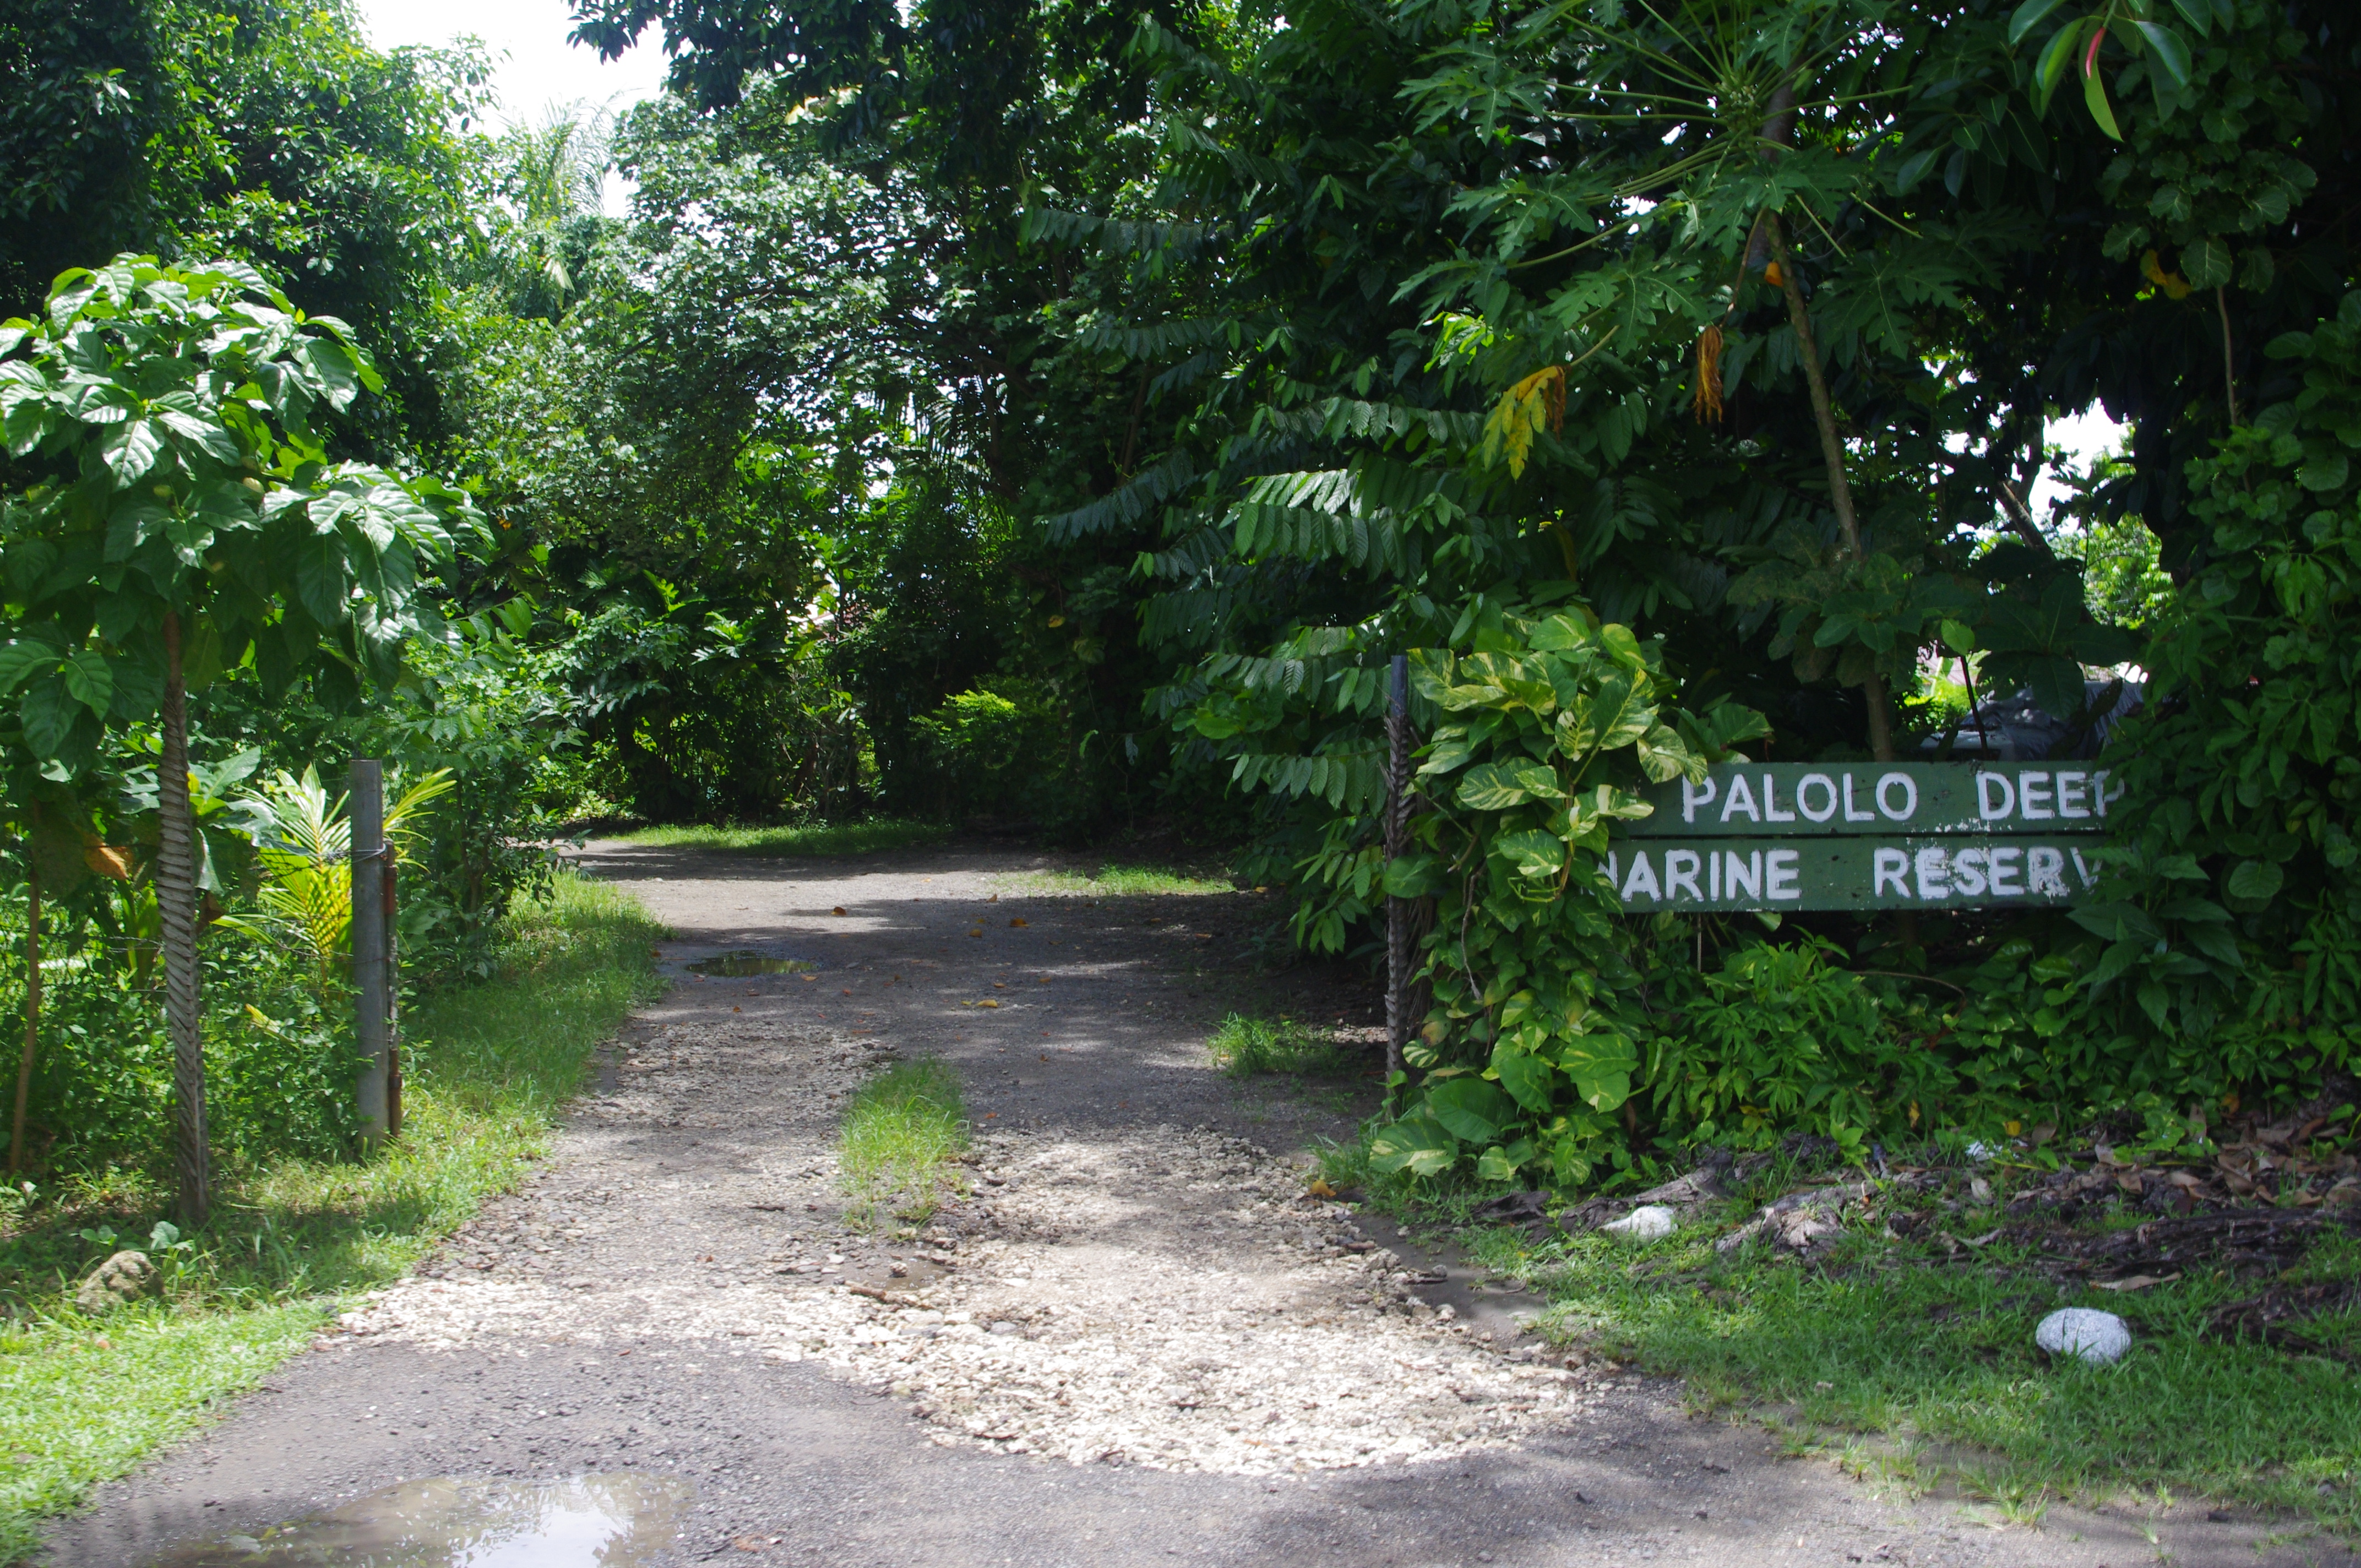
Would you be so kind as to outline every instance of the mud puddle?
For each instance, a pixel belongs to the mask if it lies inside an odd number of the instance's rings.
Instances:
[[[158,1558],[152,1568],[275,1568],[280,1564],[321,1568],[639,1568],[673,1542],[691,1491],[682,1481],[631,1475],[593,1475],[540,1484],[434,1478],[407,1482],[334,1508],[285,1522],[253,1535],[233,1535]]]

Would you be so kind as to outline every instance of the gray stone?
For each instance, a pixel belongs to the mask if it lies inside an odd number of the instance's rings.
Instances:
[[[139,1299],[155,1288],[158,1275],[148,1257],[142,1252],[128,1249],[117,1252],[97,1266],[79,1286],[74,1299],[77,1309],[87,1314],[99,1314]]]
[[[1601,1232],[1632,1243],[1653,1242],[1669,1236],[1676,1227],[1676,1217],[1673,1209],[1659,1203],[1638,1207],[1622,1219],[1598,1227]]]
[[[2073,1355],[2089,1362],[2111,1364],[2121,1359],[2130,1349],[2131,1338],[2125,1321],[2110,1311],[2070,1307],[2054,1311],[2039,1321],[2035,1335],[2037,1346],[2053,1355]]]

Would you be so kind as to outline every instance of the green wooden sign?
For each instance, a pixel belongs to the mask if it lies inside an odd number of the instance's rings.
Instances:
[[[2088,897],[2099,876],[2098,850],[2089,839],[1994,834],[1987,837],[1864,837],[1766,839],[1620,840],[1606,858],[1605,869],[1628,913],[1905,909],[2067,905]]]
[[[2123,794],[2105,771],[2069,762],[2007,764],[1983,762],[1823,764],[1801,763],[1735,763],[1714,766],[1700,784],[1677,779],[1645,792],[1653,815],[1619,825],[1619,838],[1767,837],[2092,832],[2102,830],[2109,808]]]

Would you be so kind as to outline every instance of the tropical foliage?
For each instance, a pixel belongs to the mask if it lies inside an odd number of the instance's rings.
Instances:
[[[1403,1171],[1571,1184],[1642,1175],[1667,1146],[1818,1134],[1850,1149],[1911,1129],[2102,1113],[2192,1129],[2223,1096],[2303,1093],[2350,1059],[2361,1010],[2354,865],[2356,267],[2351,240],[2354,20],[2325,1],[1795,0],[1100,5],[1082,0],[807,9],[731,0],[591,0],[577,12],[588,45],[667,50],[673,91],[612,122],[584,109],[491,135],[480,60],[370,49],[336,7],[134,0],[0,24],[9,293],[4,751],[19,861],[65,942],[110,944],[131,997],[152,981],[166,821],[188,822],[192,888],[258,932],[269,874],[232,804],[245,777],[333,778],[356,752],[452,779],[405,875],[404,951],[443,975],[489,965],[506,899],[546,872],[533,844],[569,815],[755,825],[886,811],[1086,837],[1156,816],[1237,839],[1257,882],[1289,883],[1304,947],[1366,960],[1389,896],[1415,913],[1425,1009],[1379,1157]],[[1635,786],[1732,755],[1790,761],[1941,754],[1971,706],[2023,692],[2085,744],[2134,680],[2146,703],[2104,736],[2126,796],[2101,900],[2066,914],[1627,919],[1598,875]],[[1411,653],[1418,774],[1410,854],[1383,850],[1386,669]],[[2100,410],[2129,428],[2123,449],[2069,464],[2059,422]],[[164,609],[181,623],[189,768],[171,751]],[[632,181],[627,214],[605,211],[609,166]]]

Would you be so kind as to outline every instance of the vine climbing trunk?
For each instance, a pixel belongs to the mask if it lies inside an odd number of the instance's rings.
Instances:
[[[159,830],[157,888],[165,982],[168,1031],[173,1047],[176,1124],[177,1207],[184,1223],[192,1228],[205,1223],[211,1201],[202,1037],[201,985],[196,942],[196,877],[194,828],[189,788],[186,702],[181,628],[176,612],[167,611],[164,620],[165,681],[161,715],[162,743],[159,772]]]
[[[27,865],[28,911],[26,955],[27,970],[27,992],[25,1034],[14,1102],[7,1169],[13,1177],[22,1169],[30,1081],[35,1065],[41,1001],[40,952],[41,890],[38,866]]]

